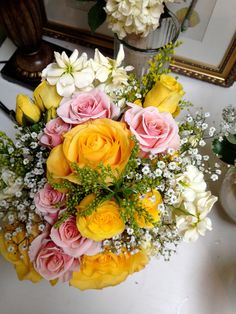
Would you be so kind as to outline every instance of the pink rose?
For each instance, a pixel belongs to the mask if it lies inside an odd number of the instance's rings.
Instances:
[[[76,124],[77,125],[87,121],[91,119],[104,118],[113,118],[119,115],[119,108],[112,103],[109,98],[104,92],[97,89],[90,90],[92,91],[78,93],[73,95],[71,99],[63,101],[57,111],[58,116],[62,118],[66,123]]]
[[[146,108],[143,108],[134,104],[128,104],[131,108],[126,111],[124,115],[124,120],[129,126],[131,131],[136,137],[139,143],[142,157],[147,157],[149,153],[155,154],[164,152],[169,148],[178,149],[180,145],[180,140],[178,132],[178,126],[176,122],[173,118],[171,114],[166,112],[159,112],[157,108],[150,106]]]
[[[36,271],[44,278],[48,280],[59,279],[62,281],[70,281],[71,277],[73,271],[79,271],[79,260],[66,254],[63,250],[56,245],[51,239],[47,238],[47,233],[45,232],[37,237],[33,240],[29,249],[29,256],[32,263]]]
[[[39,140],[42,146],[52,148],[62,143],[63,142],[63,138],[62,135],[71,129],[71,125],[67,123],[65,123],[62,119],[58,117],[49,121],[46,125],[44,129],[44,132],[41,136]]]
[[[71,256],[75,257],[79,257],[84,254],[89,255],[93,255],[97,254],[100,250],[101,246],[100,242],[96,242],[86,238],[82,237],[76,225],[76,217],[72,216],[69,218],[57,228],[52,227],[50,235],[51,238],[57,246],[61,247],[65,253]]]
[[[34,202],[36,207],[36,212],[39,214],[43,215],[45,220],[51,224],[52,224],[57,220],[58,214],[64,208],[66,195],[54,189],[47,183],[46,183],[43,188],[36,193],[34,198]]]

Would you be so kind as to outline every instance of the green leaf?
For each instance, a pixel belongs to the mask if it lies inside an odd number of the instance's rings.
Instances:
[[[228,164],[230,164],[234,165],[236,158],[236,144],[231,143],[225,136],[223,139],[223,141],[218,141],[220,140],[216,139],[212,142],[212,149],[215,154],[223,161]]]
[[[94,32],[95,32],[97,28],[105,22],[106,18],[106,13],[104,10],[105,4],[106,6],[106,1],[104,0],[98,0],[96,4],[92,7],[91,8],[88,13],[88,23],[93,33]]]

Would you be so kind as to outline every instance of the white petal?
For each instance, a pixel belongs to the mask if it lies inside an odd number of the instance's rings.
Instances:
[[[79,72],[73,73],[76,87],[80,89],[84,88],[90,85],[93,81],[95,77],[94,72],[93,73],[92,69],[87,68]]]
[[[117,66],[120,66],[122,62],[123,61],[125,56],[124,53],[123,45],[121,44],[119,48],[119,50],[116,61],[117,61]]]
[[[74,84],[68,85],[65,86],[60,83],[60,81],[58,81],[56,86],[58,94],[61,96],[67,97],[71,97],[71,96],[75,90],[75,88]]]
[[[104,55],[103,56],[100,52],[97,48],[95,50],[94,61],[98,63],[107,67],[111,67],[110,66],[108,59],[108,57],[107,59]]]
[[[70,63],[72,64],[77,60],[79,53],[77,49],[75,49],[71,55],[69,59]]]
[[[196,229],[197,228],[192,228],[188,230],[185,233],[183,238],[185,242],[194,242],[198,239],[199,235]]]
[[[52,67],[48,69],[47,76],[50,77],[58,77],[58,78],[63,74],[65,70],[61,68],[57,68],[59,67],[55,68]]]
[[[64,68],[66,68],[66,65],[62,59],[60,54],[58,52],[54,52],[54,56],[59,67]]]
[[[64,50],[61,55],[61,58],[66,66],[69,64],[70,64],[70,62],[69,58],[65,52]]]
[[[76,71],[80,71],[82,69],[87,66],[87,55],[88,54],[84,53],[73,63],[73,69],[76,73]]]
[[[64,86],[70,85],[74,83],[74,79],[72,75],[68,73],[67,73],[63,75],[62,75],[59,80],[61,85]]]
[[[110,73],[110,70],[107,68],[103,66],[101,66],[96,72],[96,77],[99,81],[103,83],[104,82],[107,80]]]
[[[56,84],[58,81],[58,77],[47,77],[47,79],[46,79],[49,84],[52,85],[56,85]]]

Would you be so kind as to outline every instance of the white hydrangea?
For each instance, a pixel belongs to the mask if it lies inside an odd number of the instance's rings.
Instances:
[[[107,14],[107,18],[108,26],[120,39],[124,38],[128,34],[133,34],[140,35],[145,38],[150,32],[155,30],[159,25],[160,16],[164,11],[163,0],[107,0],[105,10]]]

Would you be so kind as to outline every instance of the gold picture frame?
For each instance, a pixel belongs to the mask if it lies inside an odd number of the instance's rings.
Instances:
[[[218,85],[228,87],[232,85],[236,79],[236,33],[234,33],[233,37],[228,46],[225,50],[224,55],[219,65],[217,66],[200,62],[183,57],[177,55],[174,59],[174,62],[171,66],[171,70],[177,73]],[[97,47],[104,53],[109,56],[113,56],[113,37],[101,32],[96,33],[92,33],[89,29],[88,25],[80,25],[79,27],[75,27],[63,21],[56,21],[48,19],[47,14],[47,9],[45,6],[45,2],[56,1],[55,6],[58,2],[55,0],[40,0],[43,22],[43,34],[55,38],[78,44],[82,46],[93,48]],[[72,0],[60,0],[63,1],[74,1]],[[80,12],[80,14],[84,14],[84,12]],[[219,0],[221,3],[223,0]]]

